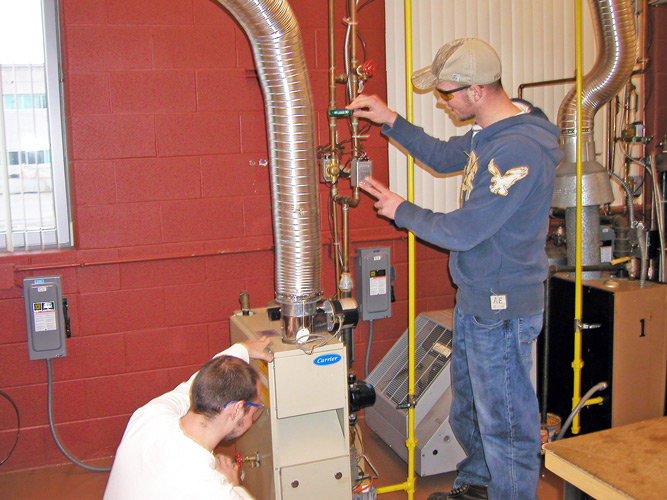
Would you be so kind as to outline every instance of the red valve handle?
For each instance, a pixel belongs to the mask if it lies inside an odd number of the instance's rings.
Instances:
[[[367,77],[365,78],[369,78],[373,76],[375,72],[376,68],[376,64],[371,60],[367,60],[369,61],[366,61],[360,66],[359,71],[361,75]]]

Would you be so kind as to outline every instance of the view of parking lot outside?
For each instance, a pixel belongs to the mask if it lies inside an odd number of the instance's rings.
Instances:
[[[0,104],[0,191],[0,250],[12,247],[7,239],[8,233],[24,234],[17,239],[20,246],[27,246],[28,234],[56,228],[55,213],[45,72],[44,41],[42,29],[42,0],[0,0],[0,89],[2,97]]]

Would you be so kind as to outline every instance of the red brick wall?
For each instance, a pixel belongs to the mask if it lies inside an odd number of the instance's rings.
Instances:
[[[72,338],[67,340],[67,357],[53,360],[55,421],[64,445],[79,459],[113,455],[130,414],[145,402],[178,384],[215,353],[229,345],[228,318],[238,306],[238,292],[248,290],[253,306],[261,306],[273,299],[273,260],[266,136],[262,96],[257,79],[246,74],[255,68],[247,38],[229,14],[213,0],[116,0],[112,2],[62,0],[67,112],[76,250],[0,255],[0,388],[15,401],[22,415],[19,445],[1,470],[6,471],[66,462],[50,435],[46,410],[46,362],[28,360],[21,281],[26,276],[61,275],[72,318]],[[407,251],[404,236],[375,215],[370,199],[364,195],[359,207],[351,211],[352,247],[391,246],[397,277],[392,319],[376,321],[371,368],[407,327]],[[327,142],[327,25],[325,0],[291,0],[291,5],[300,23],[316,111],[319,145]],[[453,291],[446,267],[446,253],[418,244],[418,311],[453,306]],[[360,12],[360,24],[370,57],[379,65],[376,75],[367,86],[367,91],[385,96],[384,29],[383,2],[372,2]],[[333,269],[325,214],[327,191],[321,187],[324,294],[334,293]],[[0,457],[8,453],[15,436],[14,409],[0,397]],[[387,146],[375,127],[366,145],[379,178],[387,179]],[[363,322],[356,331],[356,369],[362,375],[369,325]],[[341,61],[343,26],[339,23],[337,59]],[[344,16],[343,5],[338,5],[338,19]],[[233,252],[209,257],[204,253]]]

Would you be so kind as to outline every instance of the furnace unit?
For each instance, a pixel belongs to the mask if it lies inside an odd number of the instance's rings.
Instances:
[[[234,315],[230,320],[231,341],[234,343],[267,335],[274,337],[271,347],[275,358],[271,363],[252,361],[262,380],[261,401],[268,409],[246,434],[238,439],[236,448],[243,458],[244,483],[256,499],[267,500],[344,500],[352,498],[352,487],[349,433],[348,385],[346,351],[345,346],[336,338],[327,333],[313,334],[313,341],[303,345],[283,342],[279,333],[282,327],[278,309],[258,308]]]

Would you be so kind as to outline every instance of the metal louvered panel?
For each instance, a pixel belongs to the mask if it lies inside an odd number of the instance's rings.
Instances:
[[[421,477],[456,470],[456,464],[466,456],[454,436],[449,421],[449,412],[452,398],[451,377],[449,366],[453,336],[453,310],[423,312],[415,319],[415,397],[414,414],[415,436],[417,442],[414,469]],[[408,341],[409,331],[406,331],[369,375],[366,380],[376,387],[376,402],[372,407],[366,408],[364,417],[368,426],[400,456],[407,461],[405,442],[408,436],[408,411],[399,405],[406,402],[408,385]]]
[[[415,396],[418,401],[450,359],[453,334],[450,328],[424,315],[419,315],[415,321],[415,342],[416,346],[415,357]],[[408,337],[406,332],[392,348],[369,376],[367,381],[375,386],[376,392],[381,393],[397,405],[406,402],[408,390]]]

